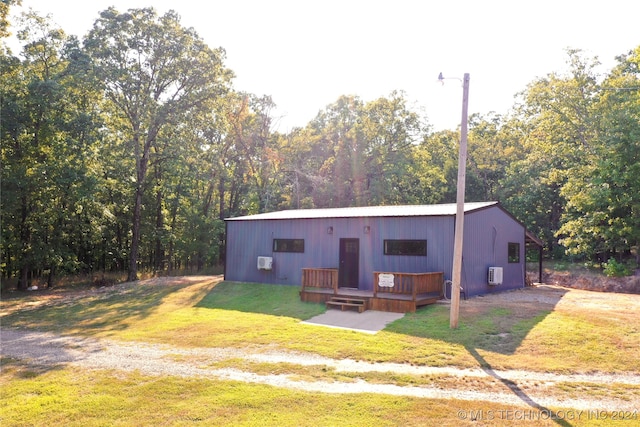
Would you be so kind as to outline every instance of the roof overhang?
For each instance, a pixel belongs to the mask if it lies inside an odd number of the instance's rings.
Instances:
[[[529,231],[527,229],[525,232],[525,243],[531,243],[542,248],[544,245],[543,241]]]

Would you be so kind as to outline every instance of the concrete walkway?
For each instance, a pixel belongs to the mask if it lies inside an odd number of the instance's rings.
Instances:
[[[359,313],[353,310],[349,310],[343,311],[335,309],[329,309],[324,313],[301,323],[308,324],[318,325],[336,328],[352,330],[365,333],[374,334],[383,329],[390,323],[403,317],[404,313],[395,313],[370,310]]]

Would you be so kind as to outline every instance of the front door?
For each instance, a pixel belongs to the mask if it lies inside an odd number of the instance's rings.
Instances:
[[[339,275],[338,286],[343,287],[358,288],[359,284],[359,239],[355,238],[340,238],[339,259]]]

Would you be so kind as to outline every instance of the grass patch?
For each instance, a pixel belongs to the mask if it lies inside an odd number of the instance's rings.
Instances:
[[[197,298],[200,290],[208,291],[213,283],[209,280],[195,285],[191,282],[174,284],[170,286],[141,284],[124,286],[120,285],[99,290],[90,290],[70,298],[60,297],[57,293],[34,295],[34,298],[44,300],[32,308],[22,309],[14,308],[23,300],[29,300],[29,294],[20,299],[14,298],[8,301],[9,314],[2,319],[4,324],[19,328],[30,328],[63,333],[74,333],[86,335],[101,334],[112,331],[124,330],[157,312],[162,306],[171,307],[171,298],[179,297],[186,288],[190,298]],[[194,300],[182,302],[191,305]]]
[[[470,402],[458,400],[425,399],[367,394],[332,394],[296,391],[262,385],[194,378],[153,377],[132,373],[101,371],[89,371],[68,367],[33,376],[20,374],[30,368],[14,361],[5,366],[0,377],[4,397],[0,402],[0,412],[3,426],[32,425],[99,426],[142,425],[171,425],[180,426],[197,424],[211,426],[308,426],[329,425],[352,426],[372,425],[379,426],[419,426],[435,424],[443,426],[476,426],[479,422],[459,414],[511,412],[528,410],[530,408],[484,402]],[[512,426],[514,421],[496,415],[489,424],[493,426]],[[534,425],[548,426],[555,425],[552,420],[541,420]]]
[[[20,328],[172,345],[178,347],[254,347],[256,351],[287,350],[312,353],[337,358],[436,366],[475,367],[565,372],[618,371],[637,372],[637,350],[640,346],[640,298],[569,291],[555,294],[527,288],[535,298],[502,298],[499,294],[461,302],[459,329],[449,329],[449,306],[432,305],[405,316],[375,335],[303,324],[299,322],[325,310],[322,304],[301,303],[296,287],[224,282],[210,277],[118,285],[109,288],[47,299],[45,294],[32,293],[0,303],[3,328]],[[2,358],[0,416],[3,425],[193,425],[285,426],[328,425],[485,425],[513,425],[515,420],[499,416],[507,411],[532,410],[530,406],[517,407],[486,402],[382,396],[371,394],[329,394],[297,391],[261,385],[198,378],[154,377],[119,371],[91,371],[69,366],[30,366],[17,359]],[[276,374],[303,381],[352,382],[436,387],[445,390],[468,390],[510,392],[508,382],[492,377],[481,378],[440,375],[416,375],[381,372],[343,372],[323,365],[303,366],[292,363],[260,363],[234,358],[213,362],[177,353],[168,357],[218,368],[232,368],[263,375]],[[602,397],[634,402],[640,398],[640,387],[620,384],[559,383],[554,386],[532,380],[516,384],[524,394],[550,393],[559,398]],[[494,419],[474,420],[458,416],[493,411]],[[572,420],[571,425],[598,425],[599,420]],[[567,425],[545,418],[530,425]]]
[[[581,398],[586,395],[595,397],[599,397],[603,399],[609,399],[613,398],[631,402],[636,402],[640,401],[640,386],[636,385],[622,384],[599,384],[574,382],[568,383],[563,382],[557,384],[557,388],[563,392],[569,398]]]
[[[629,318],[627,322],[616,321],[596,311],[584,312],[573,309],[557,311],[546,317],[530,329],[526,339],[518,349],[514,357],[536,357],[539,363],[550,371],[579,372],[588,373],[592,371],[615,371],[626,370],[638,372],[637,362],[637,349],[640,344],[640,329],[636,318]]]
[[[523,341],[533,326],[551,313],[543,309],[533,316],[520,317],[512,315],[512,310],[500,307],[477,311],[461,311],[458,329],[450,329],[450,311],[448,306],[442,305],[432,305],[419,310],[415,313],[410,313],[387,327],[387,331],[424,338],[433,339],[467,348],[480,349],[502,354],[512,354]]]
[[[184,347],[227,347],[286,350],[312,353],[334,358],[347,358],[372,362],[390,362],[434,366],[482,367],[496,369],[521,369],[557,372],[638,372],[637,353],[640,343],[640,297],[627,295],[628,300],[603,304],[602,300],[607,294],[597,294],[592,306],[579,299],[592,294],[581,291],[565,291],[555,294],[530,288],[519,293],[538,292],[535,298],[520,300],[500,299],[500,295],[469,299],[461,303],[459,328],[449,329],[449,306],[432,305],[406,315],[375,335],[302,324],[301,320],[325,311],[324,305],[300,302],[297,287],[257,284],[222,282],[218,279],[174,279],[162,283],[146,282],[112,287],[99,292],[89,292],[70,299],[51,300],[32,307],[28,305],[31,295],[1,303],[3,327],[35,329],[60,333],[113,338],[122,340],[169,344]]]
[[[322,305],[302,302],[299,297],[300,287],[269,285],[251,283],[223,282],[201,300],[196,307],[214,309],[234,310],[243,312],[281,316],[304,320],[325,312],[326,308]]]
[[[349,375],[336,372],[335,368],[328,367],[324,365],[301,365],[290,363],[281,363],[253,362],[243,359],[233,358],[211,364],[208,367],[217,368],[229,368],[264,375],[287,375],[291,380],[302,381],[327,381],[354,382],[354,376]]]

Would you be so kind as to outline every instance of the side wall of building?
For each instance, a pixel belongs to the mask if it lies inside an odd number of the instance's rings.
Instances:
[[[525,232],[524,227],[505,211],[496,206],[491,208],[475,211],[465,215],[465,224],[462,279],[462,284],[465,289],[467,296],[484,294],[502,291],[508,289],[515,289],[524,287],[525,255]],[[489,285],[487,279],[489,267],[503,267],[503,284],[495,286]],[[510,262],[509,257],[509,243],[518,244],[518,262]]]

